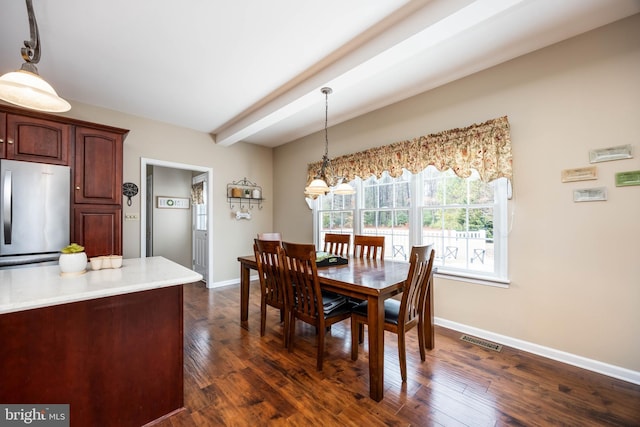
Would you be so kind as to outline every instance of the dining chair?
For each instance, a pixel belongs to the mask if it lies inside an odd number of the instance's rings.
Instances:
[[[432,271],[435,252],[432,245],[412,247],[410,258],[410,266],[400,301],[393,299],[384,300],[384,309],[385,313],[384,330],[398,334],[398,354],[402,381],[406,382],[407,377],[406,370],[406,360],[405,333],[417,325],[421,360],[425,361],[424,321],[425,297],[432,279]],[[352,360],[358,360],[358,345],[363,342],[364,325],[367,321],[368,303],[364,301],[353,308],[351,324],[352,334]]]
[[[354,235],[354,256],[361,258],[377,259],[379,254],[379,259],[384,259],[384,236]]]
[[[288,347],[289,352],[293,351],[294,346],[295,328],[296,320],[300,320],[316,327],[317,334],[317,370],[321,371],[323,366],[326,328],[333,324],[351,318],[351,308],[346,297],[339,296],[335,294],[323,294],[320,287],[317,271],[315,246],[311,244],[302,244],[283,242],[279,250],[281,267],[284,272],[284,280],[287,291],[288,300],[292,301],[290,313]]]
[[[346,257],[349,253],[351,234],[344,234],[326,233],[324,236],[324,252],[326,252],[344,257]]]
[[[287,294],[285,287],[283,273],[280,267],[278,249],[282,243],[277,240],[268,240],[254,239],[254,250],[261,290],[261,312],[260,335],[265,336],[267,306],[271,306],[280,310],[280,321],[284,321],[283,342],[285,348],[288,344],[288,334],[290,317],[288,313],[289,309]]]
[[[282,239],[281,233],[277,232],[268,232],[266,233],[257,233],[257,238],[261,240],[270,240],[281,241]]]

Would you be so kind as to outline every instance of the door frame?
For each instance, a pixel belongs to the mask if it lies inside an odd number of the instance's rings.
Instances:
[[[196,249],[199,245],[196,244],[196,234],[203,231],[196,229],[198,211],[194,208],[198,205],[192,203],[192,210],[191,214],[192,220],[192,260],[193,270],[197,272],[196,267],[197,252]],[[207,193],[209,188],[208,175],[204,173],[200,173],[192,176],[192,186],[199,182],[203,182],[206,183]],[[207,226],[208,224],[208,206],[211,202],[207,194],[205,197],[205,206],[207,218]],[[205,246],[208,241],[209,229],[204,230],[205,236]],[[208,248],[207,251],[207,263],[206,267],[208,270]],[[205,282],[209,282],[206,279]]]
[[[207,199],[213,201],[213,169],[208,167],[199,166],[148,158],[140,157],[140,181],[141,185],[140,194],[141,205],[140,220],[140,256],[145,258],[146,250],[146,234],[147,222],[146,224],[147,205],[146,201],[147,193],[146,174],[147,166],[157,166],[178,169],[207,173],[208,186],[207,189]],[[207,263],[207,277],[205,279],[208,287],[212,285],[213,269],[213,241],[212,237],[213,221],[213,203],[207,203],[207,248],[208,252]],[[192,232],[190,238],[193,239]]]

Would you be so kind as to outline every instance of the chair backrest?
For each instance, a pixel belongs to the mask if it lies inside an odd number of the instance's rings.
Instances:
[[[359,258],[380,259],[384,259],[384,236],[355,235],[354,240],[354,256]]]
[[[260,240],[270,240],[281,241],[282,239],[281,233],[277,232],[270,232],[266,233],[258,233],[256,237]]]
[[[315,245],[311,244],[302,244],[283,242],[282,246],[279,250],[281,254],[280,259],[281,267],[284,272],[284,281],[287,289],[289,301],[295,302],[291,306],[295,316],[308,323],[317,324],[324,319],[323,306],[323,302],[317,273]]]
[[[284,276],[280,266],[279,254],[278,249],[281,245],[281,242],[276,240],[268,240],[254,239],[254,250],[262,294],[268,304],[273,306],[284,307],[287,298],[287,294],[284,280]]]
[[[349,254],[350,240],[351,236],[348,234],[338,234],[328,233],[324,235],[324,251],[332,254],[341,256],[345,257]]]
[[[424,301],[431,278],[431,274],[435,255],[435,250],[433,250],[433,245],[426,245],[424,246],[413,246],[411,250],[410,259],[410,266],[402,296],[398,322],[404,321],[405,324],[410,321],[419,316],[424,307]]]

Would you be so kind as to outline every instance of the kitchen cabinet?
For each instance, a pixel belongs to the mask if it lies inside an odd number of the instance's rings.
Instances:
[[[2,112],[0,112],[0,159],[5,158],[6,158],[6,114]]]
[[[121,205],[122,201],[122,173],[123,151],[123,139],[121,134],[85,127],[77,127],[75,133],[74,189],[74,204],[98,204]]]
[[[0,157],[14,160],[63,165],[70,165],[70,138],[72,125],[28,116],[14,114],[0,113],[0,137],[2,141],[0,151]]]
[[[122,255],[122,175],[123,153],[123,133],[80,126],[75,128],[74,186],[73,201],[73,241],[83,245],[89,257],[115,254]]]
[[[136,427],[160,423],[163,417],[184,407],[183,306],[183,284],[202,280],[201,275],[162,257],[124,259],[122,268],[96,271],[69,279],[61,276],[58,266],[50,266],[0,270],[0,366],[2,370],[0,397],[1,404],[65,403],[71,406],[71,426]],[[13,421],[7,424],[26,426],[28,422]],[[34,426],[52,424],[33,422]]]
[[[26,110],[11,106],[0,105],[0,158],[53,164],[66,165],[71,168],[72,186],[69,190],[71,199],[71,229],[70,240],[84,246],[88,256],[105,255],[122,255],[122,203],[123,143],[128,130],[41,112]]]
[[[100,256],[113,254],[122,255],[122,206],[115,205],[74,204],[73,211],[73,236],[72,240],[84,246],[88,257]]]

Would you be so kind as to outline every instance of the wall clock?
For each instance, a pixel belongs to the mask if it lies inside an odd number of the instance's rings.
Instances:
[[[132,201],[131,198],[136,195],[137,195],[138,191],[138,186],[135,184],[130,182],[127,182],[123,183],[122,188],[123,195],[127,197],[127,205],[130,206],[132,205]]]

